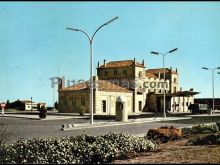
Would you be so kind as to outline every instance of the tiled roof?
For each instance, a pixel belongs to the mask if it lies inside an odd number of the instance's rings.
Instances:
[[[64,91],[77,90],[83,90],[88,89],[88,84],[85,82],[77,84],[67,87],[64,88],[59,90],[60,91]]]
[[[145,72],[145,76],[149,78],[159,78],[157,76],[151,73],[149,73]]]
[[[31,103],[31,100],[19,100],[23,103]]]
[[[162,73],[164,72],[164,68],[158,68],[156,69],[150,69],[146,70],[146,73],[158,74],[159,72]],[[170,69],[166,68],[165,69],[165,73],[170,73]],[[171,72],[174,74],[177,74],[177,72],[172,70]]]
[[[124,92],[128,93],[132,92],[132,91],[115,84],[114,84],[111,82],[104,80],[98,80],[98,90],[100,91],[115,92]],[[58,91],[72,91],[85,90],[89,89],[88,82],[83,82],[85,83],[80,83],[72,86],[61,89]]]
[[[129,66],[133,66],[135,64],[135,66],[144,67],[144,65],[140,63],[135,61],[135,63],[134,62],[133,60],[126,60],[122,61],[114,61],[106,63],[104,67],[104,64],[99,67],[102,68],[113,68],[120,67]]]

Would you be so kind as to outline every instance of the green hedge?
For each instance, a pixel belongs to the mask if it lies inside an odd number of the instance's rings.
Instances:
[[[63,163],[92,164],[109,163],[118,158],[126,158],[128,153],[133,152],[137,152],[148,151],[152,150],[156,148],[156,144],[151,141],[141,137],[136,137],[122,133],[118,134],[114,133],[110,133],[105,135],[95,136],[81,135],[76,137],[56,138],[37,138],[29,140],[25,139],[21,139],[12,144],[2,146],[0,149],[0,155],[1,163],[12,163],[16,164],[27,163],[48,163],[52,164]]]
[[[189,144],[194,145],[220,145],[220,135],[219,133],[217,134],[210,134],[205,136],[201,136],[196,138],[189,141]]]
[[[220,130],[220,121],[216,122],[216,124],[219,130]]]
[[[201,134],[214,133],[219,132],[219,128],[218,128],[217,124],[213,123],[215,124],[197,124],[192,126],[192,128],[182,128],[183,137],[189,137],[193,135],[194,134]]]

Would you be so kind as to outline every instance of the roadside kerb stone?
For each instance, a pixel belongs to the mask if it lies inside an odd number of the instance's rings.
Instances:
[[[154,118],[150,118],[134,119],[129,119],[128,121],[124,122],[109,121],[105,122],[95,122],[91,125],[90,123],[80,123],[68,124],[70,123],[64,124],[61,127],[62,132],[63,131],[73,130],[82,129],[90,128],[101,127],[112,126],[121,125],[136,124],[140,123],[144,123],[160,121],[178,120],[189,119],[191,119],[191,117],[179,117],[181,118],[175,117],[167,117],[166,119],[159,117],[160,118],[156,117]]]

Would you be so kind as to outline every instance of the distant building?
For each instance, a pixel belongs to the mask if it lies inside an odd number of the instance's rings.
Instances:
[[[213,98],[195,98],[194,101],[194,103],[199,104],[207,104],[211,109],[213,105]],[[214,101],[214,109],[220,110],[220,98],[215,98]]]
[[[126,99],[126,108],[129,114],[135,113],[150,112],[163,112],[163,89],[165,85],[166,97],[166,110],[172,112],[189,112],[188,107],[189,105],[194,103],[194,95],[198,93],[193,91],[193,89],[183,91],[179,84],[179,75],[176,68],[176,70],[165,68],[166,75],[165,80],[166,84],[164,83],[163,68],[149,69],[145,70],[144,59],[141,64],[135,60],[113,61],[107,63],[105,59],[101,66],[97,65],[97,76],[94,76],[96,86],[94,90],[94,97],[93,101],[94,105],[94,113],[97,114],[115,115],[116,98],[119,96],[124,96]],[[59,84],[58,94],[59,104],[59,112],[66,112],[70,113],[79,112],[83,105],[88,113],[89,111],[89,87],[87,82],[82,83],[78,84],[68,87],[64,87],[63,83]]]
[[[31,111],[31,109],[33,110],[37,110],[37,106],[40,105],[40,107],[45,106],[46,106],[46,103],[37,103],[33,102],[30,100],[16,100],[18,101],[13,101],[15,102],[10,103],[8,108],[16,109],[21,110]]]

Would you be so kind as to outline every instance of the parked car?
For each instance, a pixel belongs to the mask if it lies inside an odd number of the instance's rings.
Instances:
[[[49,111],[51,111],[55,108],[53,107],[48,107],[46,109]]]
[[[190,104],[188,108],[190,110],[191,110],[192,115],[193,114],[197,114],[210,113],[211,109],[208,105],[209,104]]]

